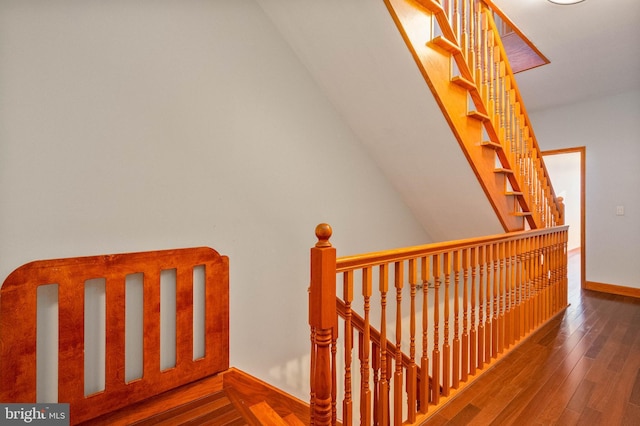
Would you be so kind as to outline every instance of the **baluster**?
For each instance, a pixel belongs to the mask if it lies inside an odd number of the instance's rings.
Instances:
[[[363,285],[362,292],[364,299],[364,327],[362,347],[361,376],[361,395],[360,412],[361,423],[367,425],[371,425],[371,418],[372,398],[369,379],[370,373],[370,350],[371,346],[370,333],[370,300],[372,293],[372,271],[370,267],[362,268],[362,281]]]
[[[524,300],[523,295],[523,290],[524,280],[522,271],[523,265],[523,241],[519,239],[515,241],[516,247],[516,276],[515,280],[516,284],[515,319],[516,324],[515,329],[516,331],[514,340],[519,341],[524,334],[523,307]]]
[[[506,76],[506,71],[505,64],[500,55],[499,63],[500,65],[500,76],[502,83],[502,91],[501,96],[504,102],[502,111],[503,117],[503,124],[505,135],[505,150],[508,157],[508,161],[512,162],[512,143],[513,143],[511,135],[512,128],[511,117],[511,107],[509,95],[510,89],[510,81]],[[496,52],[500,53],[499,48]],[[503,68],[505,72],[503,73]]]
[[[410,358],[411,362],[407,369],[407,382],[408,404],[408,421],[414,424],[416,420],[417,400],[417,366],[415,361],[416,353],[416,300],[417,274],[417,264],[416,259],[413,258],[409,260],[410,306]]]
[[[484,312],[484,288],[483,286],[485,277],[484,276],[484,266],[486,257],[486,246],[479,246],[478,249],[479,275],[478,284],[478,302],[479,308],[478,323],[478,358],[477,365],[478,369],[482,369],[484,364],[484,346],[485,330],[484,321],[485,317]]]
[[[516,246],[517,240],[509,242],[509,272],[510,270],[509,279],[510,284],[509,287],[509,302],[508,306],[509,318],[509,337],[508,344],[510,348],[515,343],[516,339],[517,322],[516,324],[516,302],[517,268],[516,263],[517,255]]]
[[[345,319],[344,323],[345,339],[345,386],[345,393],[343,403],[343,425],[348,426],[352,425],[353,421],[353,415],[352,411],[353,407],[352,396],[352,371],[353,332],[352,317],[352,311],[351,304],[353,300],[353,271],[348,271],[343,274],[343,297],[345,304]]]
[[[493,276],[493,289],[492,293],[493,297],[493,306],[492,310],[493,314],[491,331],[492,333],[491,344],[491,353],[493,358],[497,358],[499,346],[499,331],[501,323],[499,318],[500,284],[500,271],[499,267],[500,257],[500,243],[492,244]]]
[[[386,425],[389,414],[389,377],[387,374],[387,365],[389,361],[387,359],[387,329],[386,308],[387,302],[386,298],[388,290],[388,264],[383,264],[379,266],[379,290],[381,294],[381,308],[380,353],[381,375],[379,385],[378,405],[377,412],[377,422],[381,425]]]
[[[517,158],[517,147],[518,141],[517,137],[518,133],[518,109],[519,105],[516,98],[516,93],[515,88],[517,83],[509,77],[508,78],[510,82],[511,92],[511,129],[512,151],[512,155],[514,164]]]
[[[395,262],[394,271],[396,294],[396,339],[395,358],[394,391],[394,424],[398,425],[402,423],[403,372],[402,351],[401,345],[402,341],[402,291],[404,283],[404,266],[402,262]]]
[[[490,116],[493,122],[499,123],[495,116],[497,107],[496,103],[495,94],[496,77],[494,67],[494,53],[492,45],[493,45],[493,34],[487,30],[485,32],[486,40],[486,44],[485,49],[487,50],[488,84],[488,89],[489,97],[488,104],[489,108]],[[487,22],[485,17],[485,23]]]
[[[374,342],[372,344],[372,354],[373,398],[373,424],[380,424],[378,420],[379,419],[380,411],[381,404],[379,403],[380,399],[380,377],[386,374],[385,370],[381,366],[381,356],[382,352],[379,345]]]
[[[316,329],[313,325],[310,328],[310,341],[311,345],[310,360],[310,420],[310,426],[315,426],[315,405],[316,395],[315,388],[316,390],[315,378],[317,366],[316,357]]]
[[[505,263],[505,247],[506,243],[501,243],[499,246],[500,266],[499,271],[499,307],[498,330],[498,353],[500,354],[504,352],[505,344],[506,322],[505,314],[506,292],[506,276],[507,278]]]
[[[526,238],[523,242],[524,260],[523,264],[524,294],[525,297],[524,302],[524,331],[523,335],[527,335],[531,330],[532,324],[531,320],[532,310],[532,288],[531,281],[532,273],[531,264],[532,260],[531,249],[531,238]]]
[[[534,328],[537,328],[540,323],[541,317],[541,299],[541,256],[540,239],[538,235],[533,238],[534,242],[534,320],[533,322]]]
[[[505,150],[509,150],[509,147],[507,139],[507,126],[506,122],[507,102],[505,72],[504,62],[500,61],[499,51],[499,47],[494,45],[493,48],[496,67],[496,78],[499,82],[496,88],[497,91],[496,96],[498,99],[499,105],[498,114],[499,118],[498,119],[500,131],[500,137]]]
[[[490,363],[491,361],[493,344],[492,333],[495,321],[492,321],[492,290],[495,285],[492,280],[495,274],[494,264],[495,260],[494,256],[493,245],[486,245],[486,252],[487,259],[486,266],[486,281],[485,288],[486,292],[485,299],[486,304],[485,309],[485,362]]]
[[[551,278],[550,280],[552,258],[551,253],[551,248],[550,241],[551,235],[546,233],[543,237],[544,243],[544,282],[545,286],[544,321],[550,317],[551,311],[550,309],[552,304],[550,296],[551,290]]]
[[[468,290],[469,270],[470,266],[469,261],[469,249],[463,249],[462,252],[463,286],[463,318],[462,325],[463,323],[462,340],[462,362],[461,381],[465,383],[468,379],[469,369],[469,330],[468,326],[469,304],[469,295]]]
[[[557,276],[556,272],[558,258],[557,255],[557,233],[553,233],[548,236],[549,250],[549,267],[548,265],[549,273],[549,316],[553,315],[556,311],[557,305],[557,291],[559,287],[557,285]]]
[[[476,6],[474,10],[476,26],[475,31],[476,33],[474,39],[476,55],[476,83],[478,88],[481,89],[481,94],[482,98],[485,103],[488,101],[486,79],[486,59],[484,56],[485,49],[483,47],[483,43],[484,29],[482,15],[478,7],[477,2],[479,0],[473,0]]]
[[[565,296],[564,291],[566,288],[564,284],[564,277],[563,270],[565,258],[563,251],[563,232],[559,232],[557,237],[558,249],[558,262],[557,267],[558,279],[559,293],[557,310],[563,309],[566,305],[564,302],[564,298]]]
[[[476,373],[478,347],[476,323],[476,279],[478,266],[476,253],[478,249],[473,246],[470,250],[471,287],[471,315],[470,336],[469,371],[471,375],[475,375]]]
[[[503,246],[504,254],[504,268],[503,305],[504,317],[503,322],[503,338],[501,342],[503,343],[503,350],[510,348],[510,338],[512,330],[511,303],[511,258],[511,241],[506,241]]]
[[[543,320],[544,310],[545,284],[546,278],[544,274],[546,266],[546,262],[544,246],[543,236],[538,236],[537,239],[538,244],[537,255],[537,260],[538,272],[537,276],[538,290],[538,315],[537,326],[541,324]]]
[[[422,291],[423,298],[422,305],[422,352],[420,374],[420,387],[419,391],[420,409],[421,413],[427,413],[429,404],[430,394],[429,362],[428,349],[428,317],[429,313],[428,304],[429,272],[429,258],[424,256],[421,260],[421,269]]]
[[[441,266],[440,265],[440,255],[436,253],[433,257],[434,298],[434,344],[433,342],[434,347],[432,355],[432,378],[433,382],[432,391],[432,400],[435,405],[439,405],[440,395],[440,362],[439,339],[439,293],[441,280],[440,275]]]
[[[563,285],[562,285],[564,292],[563,307],[568,305],[568,253],[567,255],[568,248],[568,230],[563,231],[562,246],[562,251],[563,267],[562,271],[563,281]]]
[[[540,287],[541,291],[540,304],[540,323],[544,322],[547,318],[548,297],[548,270],[549,262],[547,246],[547,235],[542,235],[540,238]]]
[[[460,29],[459,20],[460,20],[458,4],[459,0],[452,0],[452,7],[453,9],[451,17],[451,21],[452,27],[457,41],[461,40],[460,39]]]
[[[472,68],[472,64],[470,60],[468,49],[468,27],[467,20],[468,16],[467,5],[467,0],[461,0],[460,11],[461,30],[460,43],[461,49],[463,53],[465,59],[471,70]]]
[[[477,19],[475,10],[474,6],[475,0],[470,0],[469,4],[468,17],[469,32],[468,37],[469,47],[468,45],[469,67],[471,72],[475,83],[479,91],[481,91],[481,87],[478,81],[477,67],[479,58],[476,52],[477,24]]]
[[[332,334],[331,347],[331,358],[332,372],[331,395],[331,424],[335,426],[337,419],[337,382],[338,384],[337,375],[337,350],[338,328],[337,320]]]
[[[448,252],[443,253],[444,285],[445,294],[444,295],[444,330],[443,351],[442,356],[443,360],[442,367],[443,376],[442,381],[442,392],[444,396],[448,396],[450,391],[451,375],[451,358],[449,340],[449,336],[450,332],[449,328],[450,308],[450,276],[451,270],[450,253]]]
[[[536,249],[535,245],[536,241],[535,236],[530,239],[529,255],[530,273],[529,272],[530,278],[529,282],[530,292],[530,301],[531,299],[530,308],[529,331],[533,330],[536,326],[537,310],[537,299],[536,301],[537,291],[536,286],[537,268]]]
[[[459,330],[460,326],[459,321],[459,288],[461,260],[460,259],[460,251],[456,250],[453,254],[454,258],[453,260],[454,274],[454,327],[453,350],[453,356],[452,361],[453,365],[452,372],[452,388],[456,389],[459,387],[460,379],[460,347]]]
[[[563,303],[563,280],[562,269],[563,263],[562,232],[558,232],[556,238],[557,249],[556,270],[556,280],[558,288],[558,298],[556,306],[556,312],[560,310],[565,306]]]

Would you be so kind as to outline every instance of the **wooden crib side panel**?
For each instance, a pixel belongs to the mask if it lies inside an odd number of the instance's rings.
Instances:
[[[229,301],[228,258],[209,248],[195,248],[32,262],[18,269],[8,277],[0,291],[0,399],[4,402],[36,402],[36,352],[37,286],[58,283],[59,312],[58,401],[71,403],[72,422],[76,423],[93,418],[191,382],[227,370],[229,366],[228,305]],[[92,395],[84,396],[84,281],[104,277],[106,297],[105,390]],[[127,274],[143,273],[143,377],[131,382],[125,382],[125,282]],[[160,271],[176,269],[176,367],[160,371]],[[193,360],[193,269],[197,266],[205,266],[205,314],[206,346],[204,358]]]

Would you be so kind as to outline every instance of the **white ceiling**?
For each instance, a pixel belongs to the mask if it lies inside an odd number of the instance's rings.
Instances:
[[[587,0],[571,6],[556,5],[544,0],[492,0],[505,13],[551,62],[547,65],[520,73],[517,79],[528,112],[583,101],[640,88],[640,0]]]

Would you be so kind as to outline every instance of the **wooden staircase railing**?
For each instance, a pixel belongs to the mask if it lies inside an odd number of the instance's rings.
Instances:
[[[385,0],[386,5],[425,79],[430,87],[501,222],[506,232],[525,229],[525,219],[530,229],[560,225],[564,223],[562,201],[556,199],[537,141],[489,7],[481,0]]]
[[[567,306],[567,230],[565,226],[412,247],[355,256],[337,258],[329,240],[332,233],[330,225],[322,224],[316,228],[317,243],[311,250],[311,281],[309,291],[309,321],[311,329],[311,424],[388,424],[419,423],[530,334]],[[358,340],[353,340],[354,330],[358,333]],[[338,295],[337,283],[341,283],[341,290]]]

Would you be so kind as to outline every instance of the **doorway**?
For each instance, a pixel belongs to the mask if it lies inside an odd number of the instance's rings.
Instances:
[[[581,147],[546,151],[542,152],[545,164],[553,185],[556,197],[564,197],[565,209],[565,224],[569,226],[569,234],[568,251],[570,266],[575,265],[579,271],[579,282],[580,288],[584,288],[585,282],[585,259],[586,255],[585,236],[585,161],[586,147]]]

